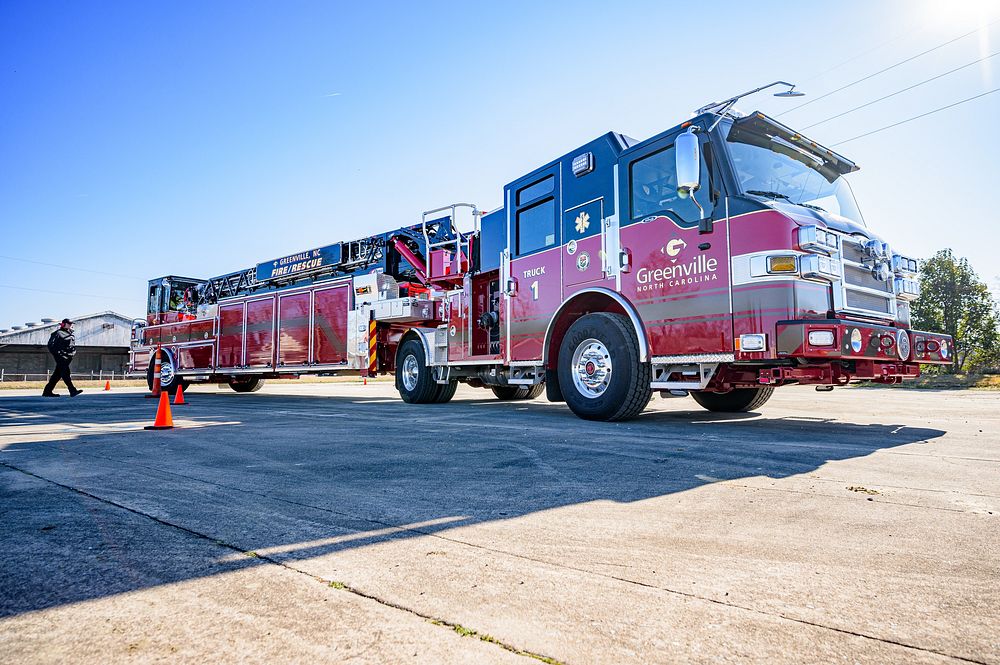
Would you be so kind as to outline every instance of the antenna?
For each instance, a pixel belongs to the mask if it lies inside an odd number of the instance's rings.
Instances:
[[[796,90],[796,85],[782,81],[776,81],[743,93],[719,102],[714,102],[700,108],[695,111],[696,115],[708,112],[716,113],[719,116],[709,129],[711,132],[726,114],[730,111],[735,103],[740,99],[774,86],[781,85],[785,86],[789,89],[774,94],[775,97],[787,98],[804,96],[806,94]]]

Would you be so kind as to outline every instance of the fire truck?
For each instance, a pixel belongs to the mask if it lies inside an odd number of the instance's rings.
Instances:
[[[147,319],[134,328],[130,369],[152,381],[154,350],[162,348],[161,383],[164,389],[200,382],[228,383],[236,392],[256,392],[266,379],[316,374],[392,375],[402,400],[416,405],[450,401],[459,382],[491,390],[501,400],[533,399],[542,393],[586,419],[616,421],[635,417],[654,394],[691,397],[706,410],[729,412],[757,410],[779,385],[811,384],[824,391],[859,380],[893,384],[919,375],[919,364],[948,364],[955,347],[949,336],[910,330],[910,303],[919,293],[917,261],[896,252],[865,223],[845,176],[859,168],[854,162],[762,113],[740,114],[733,104],[747,93],[701,108],[691,119],[643,141],[610,131],[505,185],[501,207],[486,211],[464,202],[425,212],[419,222],[363,238],[302,251],[207,280],[170,276],[149,281]]]

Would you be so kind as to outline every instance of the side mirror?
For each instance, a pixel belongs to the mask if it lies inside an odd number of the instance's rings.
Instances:
[[[700,186],[700,167],[701,161],[699,140],[693,129],[689,127],[688,131],[678,136],[675,141],[675,154],[677,178],[677,188],[679,196],[686,198],[698,190]]]

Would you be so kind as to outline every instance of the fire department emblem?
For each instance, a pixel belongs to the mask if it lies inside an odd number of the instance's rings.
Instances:
[[[590,255],[586,252],[581,252],[577,260],[577,266],[578,270],[582,272],[586,271],[590,264]]]
[[[686,245],[685,241],[681,239],[672,239],[660,250],[672,257],[676,257]]]
[[[582,234],[586,231],[590,224],[589,220],[590,216],[586,211],[582,211],[577,217],[575,221],[575,228],[578,233]]]
[[[575,239],[571,239],[567,245],[567,253],[570,255],[574,255],[577,250],[577,242]]]

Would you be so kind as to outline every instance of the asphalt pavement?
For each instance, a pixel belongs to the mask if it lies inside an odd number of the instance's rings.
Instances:
[[[0,391],[0,663],[204,661],[479,663],[483,662],[634,663],[721,662],[1000,663],[1000,392],[784,388],[756,414],[710,414],[687,398],[655,399],[640,419],[615,425],[578,420],[565,406],[544,401],[500,402],[488,391],[462,387],[449,405],[406,405],[390,385],[281,383],[249,395],[204,386],[186,392],[188,405],[174,408],[175,430],[148,431],[156,405],[132,388],[51,400],[23,391]]]

